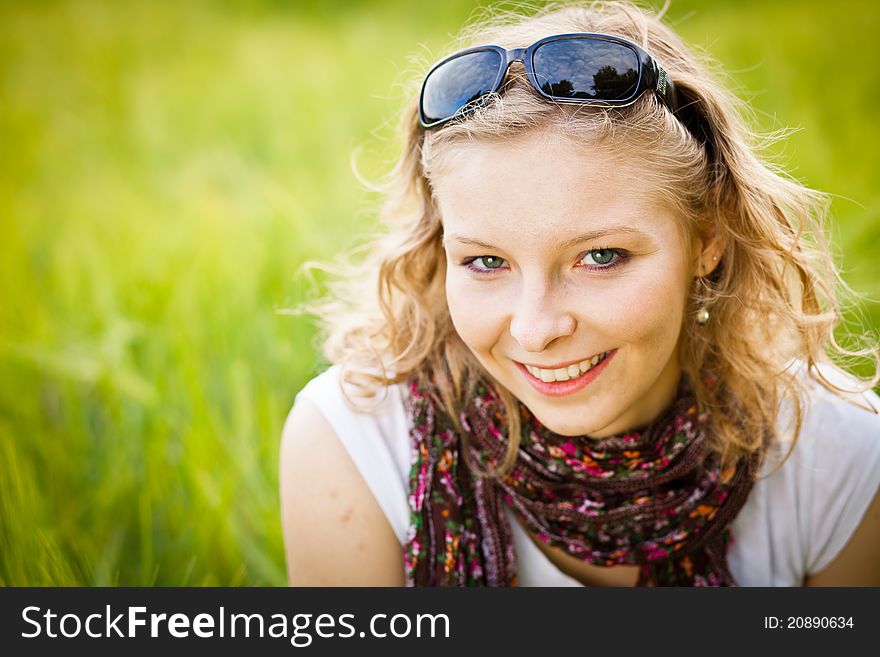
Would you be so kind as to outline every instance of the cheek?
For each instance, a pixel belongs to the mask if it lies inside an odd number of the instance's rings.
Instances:
[[[504,315],[500,295],[488,293],[491,286],[477,281],[467,280],[457,272],[447,273],[446,282],[446,297],[450,316],[457,333],[464,343],[475,353],[488,353],[497,342],[505,327]]]
[[[621,345],[628,345],[632,351],[654,352],[658,350],[668,351],[673,347],[679,336],[686,292],[680,277],[676,274],[661,278],[651,274],[620,278],[612,283],[592,290],[587,303],[581,305],[580,315],[588,330],[594,331]]]

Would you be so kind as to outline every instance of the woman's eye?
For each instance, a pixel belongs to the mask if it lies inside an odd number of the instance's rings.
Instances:
[[[606,268],[612,266],[618,262],[622,256],[617,250],[609,248],[593,249],[585,254],[581,261],[588,265],[600,268]]]
[[[500,268],[504,265],[505,260],[496,256],[480,256],[466,260],[464,264],[470,269],[480,272],[492,271]]]

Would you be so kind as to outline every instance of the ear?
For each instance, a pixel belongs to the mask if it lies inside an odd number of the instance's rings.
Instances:
[[[724,240],[717,229],[716,230],[695,236],[693,246],[694,259],[693,266],[694,276],[707,276],[711,274],[721,261],[724,250]]]

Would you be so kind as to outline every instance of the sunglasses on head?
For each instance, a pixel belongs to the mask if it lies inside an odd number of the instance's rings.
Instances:
[[[480,46],[456,52],[438,63],[427,74],[420,93],[419,116],[423,128],[435,127],[475,109],[484,98],[500,89],[511,64],[516,61],[522,62],[529,82],[539,95],[554,102],[615,106],[625,106],[634,103],[644,92],[652,90],[673,113],[677,108],[675,88],[666,73],[649,54],[637,45],[624,39],[604,34],[576,33],[545,37],[528,47],[509,50],[495,45]]]

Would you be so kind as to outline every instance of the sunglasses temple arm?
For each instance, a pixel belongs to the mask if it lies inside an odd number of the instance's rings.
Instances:
[[[664,102],[671,112],[675,113],[678,108],[678,101],[675,86],[664,69],[657,64],[657,81],[656,90]]]
[[[709,149],[711,154],[713,141],[711,137],[711,133],[706,127],[696,110],[694,102],[688,102],[682,105],[680,101],[684,100],[678,92],[675,86],[664,69],[655,63],[656,83],[655,90],[670,110],[692,135]]]

